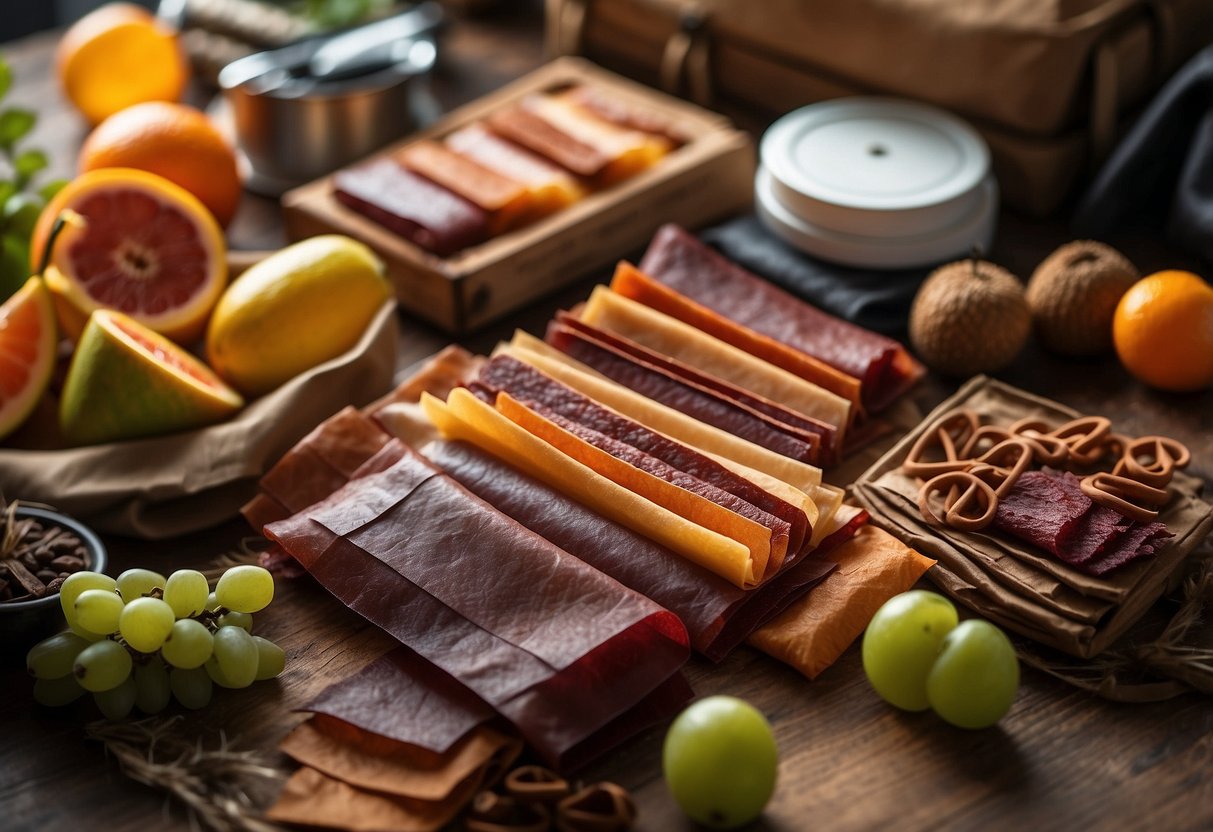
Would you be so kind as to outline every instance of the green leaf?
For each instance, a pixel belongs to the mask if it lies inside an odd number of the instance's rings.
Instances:
[[[10,89],[12,80],[12,71],[6,60],[0,55],[0,98],[4,97]]]
[[[27,135],[36,123],[36,114],[31,111],[19,108],[12,108],[0,112],[0,144],[10,149],[15,142]]]
[[[15,183],[7,181],[0,181],[0,205],[6,203],[8,199],[16,193],[18,189]]]
[[[14,168],[19,176],[29,178],[48,166],[48,159],[45,153],[39,150],[26,150],[19,154],[13,162]]]
[[[44,201],[49,203],[54,196],[68,184],[68,180],[64,178],[58,178],[46,183],[38,190],[38,194],[42,197]]]

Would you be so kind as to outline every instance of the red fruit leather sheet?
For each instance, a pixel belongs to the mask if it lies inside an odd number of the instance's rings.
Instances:
[[[877,411],[889,405],[921,377],[925,370],[898,342],[821,311],[728,260],[677,225],[666,225],[655,235],[639,266],[640,270],[700,304],[759,333],[797,349],[861,380],[863,403],[868,410]]]
[[[800,550],[812,529],[803,511],[769,493],[715,461],[694,450],[609,409],[514,358],[504,355],[493,358],[481,368],[476,381],[494,393],[503,391],[525,403],[543,406],[565,418],[602,433],[654,457],[677,469],[715,486],[787,522],[790,530],[788,549],[794,553]]]
[[[466,686],[518,727],[524,738],[550,763],[557,766],[573,748],[637,704],[677,671],[689,652],[686,631],[675,616],[501,514],[401,445],[397,464],[351,482],[324,501],[267,528],[265,533],[305,565],[315,578],[340,600]]]
[[[821,464],[820,437],[797,429],[749,408],[719,393],[682,380],[654,366],[643,363],[562,324],[552,323],[547,330],[546,340],[551,345],[621,385],[692,417],[783,455],[811,464]]]

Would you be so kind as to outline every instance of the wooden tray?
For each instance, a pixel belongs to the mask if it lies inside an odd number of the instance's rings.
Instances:
[[[481,99],[455,111],[431,127],[377,153],[386,156],[421,138],[440,138],[530,94],[585,82],[665,115],[684,144],[652,168],[620,184],[591,195],[545,219],[445,258],[428,252],[337,202],[331,175],[288,192],[282,199],[287,231],[292,239],[333,232],[349,235],[370,244],[386,262],[402,307],[453,334],[468,333],[617,260],[620,253],[640,249],[662,223],[675,222],[693,228],[748,208],[752,197],[754,153],[750,139],[722,116],[636,84],[579,59],[563,57]]]

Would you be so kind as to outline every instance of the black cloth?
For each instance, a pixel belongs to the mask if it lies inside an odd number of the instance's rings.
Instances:
[[[931,269],[875,270],[843,266],[816,259],[789,246],[768,232],[754,215],[744,215],[702,232],[699,237],[731,260],[819,308],[871,330],[895,337],[903,337],[906,331],[909,310],[918,288]]]
[[[1213,45],[1198,53],[1164,86],[1113,153],[1083,197],[1074,216],[1074,229],[1083,236],[1110,240],[1121,234],[1163,230],[1174,245],[1213,263]]]

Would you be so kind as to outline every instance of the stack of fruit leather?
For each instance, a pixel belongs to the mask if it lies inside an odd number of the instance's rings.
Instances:
[[[918,508],[919,481],[900,470],[915,442],[945,414],[962,407],[981,414],[986,424],[1009,425],[1028,416],[1058,426],[1081,416],[1070,408],[980,375],[966,384],[888,452],[853,485],[856,498],[869,509],[874,522],[940,562],[929,574],[947,593],[990,620],[1034,640],[1080,658],[1089,658],[1105,650],[1135,624],[1166,588],[1171,578],[1213,527],[1213,507],[1199,497],[1201,482],[1178,472],[1171,483],[1173,495],[1157,517],[1175,537],[1154,557],[1144,558],[1099,577],[1091,576],[1028,544],[992,529],[970,532],[926,523]]]

